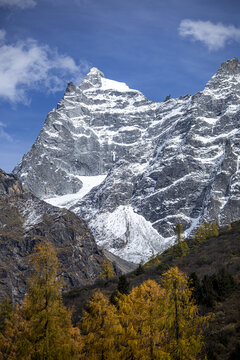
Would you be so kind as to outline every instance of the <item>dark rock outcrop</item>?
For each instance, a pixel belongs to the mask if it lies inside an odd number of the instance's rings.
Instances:
[[[21,183],[15,176],[7,174],[0,170],[0,285],[0,298],[7,294],[15,301],[19,301],[24,297],[27,287],[27,280],[31,272],[28,260],[28,255],[32,253],[34,246],[41,241],[50,241],[56,249],[61,266],[60,273],[65,282],[64,290],[69,290],[74,287],[93,283],[102,271],[101,264],[106,259],[102,251],[98,249],[93,237],[86,224],[83,220],[67,210],[62,210],[52,206],[38,199],[23,187]]]

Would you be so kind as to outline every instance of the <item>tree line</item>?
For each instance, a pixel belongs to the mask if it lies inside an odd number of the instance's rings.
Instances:
[[[126,281],[123,276],[114,295],[114,304],[98,290],[92,297],[78,324],[73,326],[71,319],[72,312],[64,306],[61,295],[63,283],[59,275],[59,265],[56,252],[50,243],[42,242],[36,246],[35,251],[30,260],[34,271],[29,281],[28,291],[21,306],[12,307],[8,299],[1,304],[0,323],[0,359],[21,360],[58,360],[79,359],[90,360],[151,360],[155,359],[166,360],[192,360],[204,358],[204,342],[203,331],[207,324],[207,317],[199,315],[197,306],[188,283],[188,277],[176,267],[171,268],[162,275],[159,283],[149,279],[128,293]],[[109,270],[105,262],[104,272],[109,277]]]

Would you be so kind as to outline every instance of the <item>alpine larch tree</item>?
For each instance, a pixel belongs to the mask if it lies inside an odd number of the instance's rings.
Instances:
[[[2,358],[24,360],[28,359],[45,360],[57,360],[80,359],[82,345],[79,327],[72,327],[71,318],[71,311],[67,310],[63,304],[62,299],[61,292],[63,284],[58,275],[59,267],[58,259],[55,251],[51,244],[47,242],[42,242],[35,247],[35,251],[30,260],[33,270],[32,276],[29,281],[28,292],[21,307],[17,307],[16,311],[9,320],[6,327],[5,333],[3,350],[8,352],[8,358],[3,353]]]

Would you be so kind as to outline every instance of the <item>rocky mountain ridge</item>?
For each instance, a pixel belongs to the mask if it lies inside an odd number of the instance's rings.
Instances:
[[[69,290],[74,287],[93,283],[102,271],[101,263],[106,259],[102,251],[97,246],[92,235],[84,221],[69,211],[54,207],[37,198],[24,188],[19,180],[11,174],[10,175],[0,170],[0,244],[1,248],[0,257],[0,298],[8,295],[14,301],[18,301],[22,299],[26,293],[27,281],[31,270],[28,260],[29,256],[33,251],[34,246],[40,241],[50,241],[57,250],[61,266],[61,275],[65,282],[64,290]]]
[[[239,202],[240,196],[239,180],[240,138],[239,124],[240,116],[240,62],[235,58],[222,64],[218,71],[207,84],[204,90],[197,93],[159,103],[150,101],[138,91],[129,89],[126,84],[107,79],[94,67],[79,86],[70,83],[56,109],[49,113],[42,130],[33,146],[14,171],[28,189],[38,196],[55,205],[69,208],[87,221],[99,245],[122,258],[138,263],[147,260],[153,255],[166,249],[174,240],[174,228],[177,223],[183,224],[186,236],[192,234],[198,225],[204,221],[218,221],[222,226],[240,218]]]

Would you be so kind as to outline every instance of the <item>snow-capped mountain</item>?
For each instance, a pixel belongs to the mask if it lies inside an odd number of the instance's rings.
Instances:
[[[190,95],[158,103],[147,100],[139,91],[130,89],[126,84],[106,79],[98,69],[93,68],[80,85],[69,84],[63,98],[56,109],[49,113],[42,130],[33,146],[14,171],[28,189],[38,196],[55,205],[67,207],[86,219],[94,234],[98,244],[122,258],[136,262],[147,259],[158,252],[162,251],[174,241],[174,226],[180,222],[184,227],[186,235],[192,234],[200,222],[216,220],[223,225],[240,218],[239,162],[240,158],[240,62],[235,58],[224,63],[202,91],[192,96]]]

